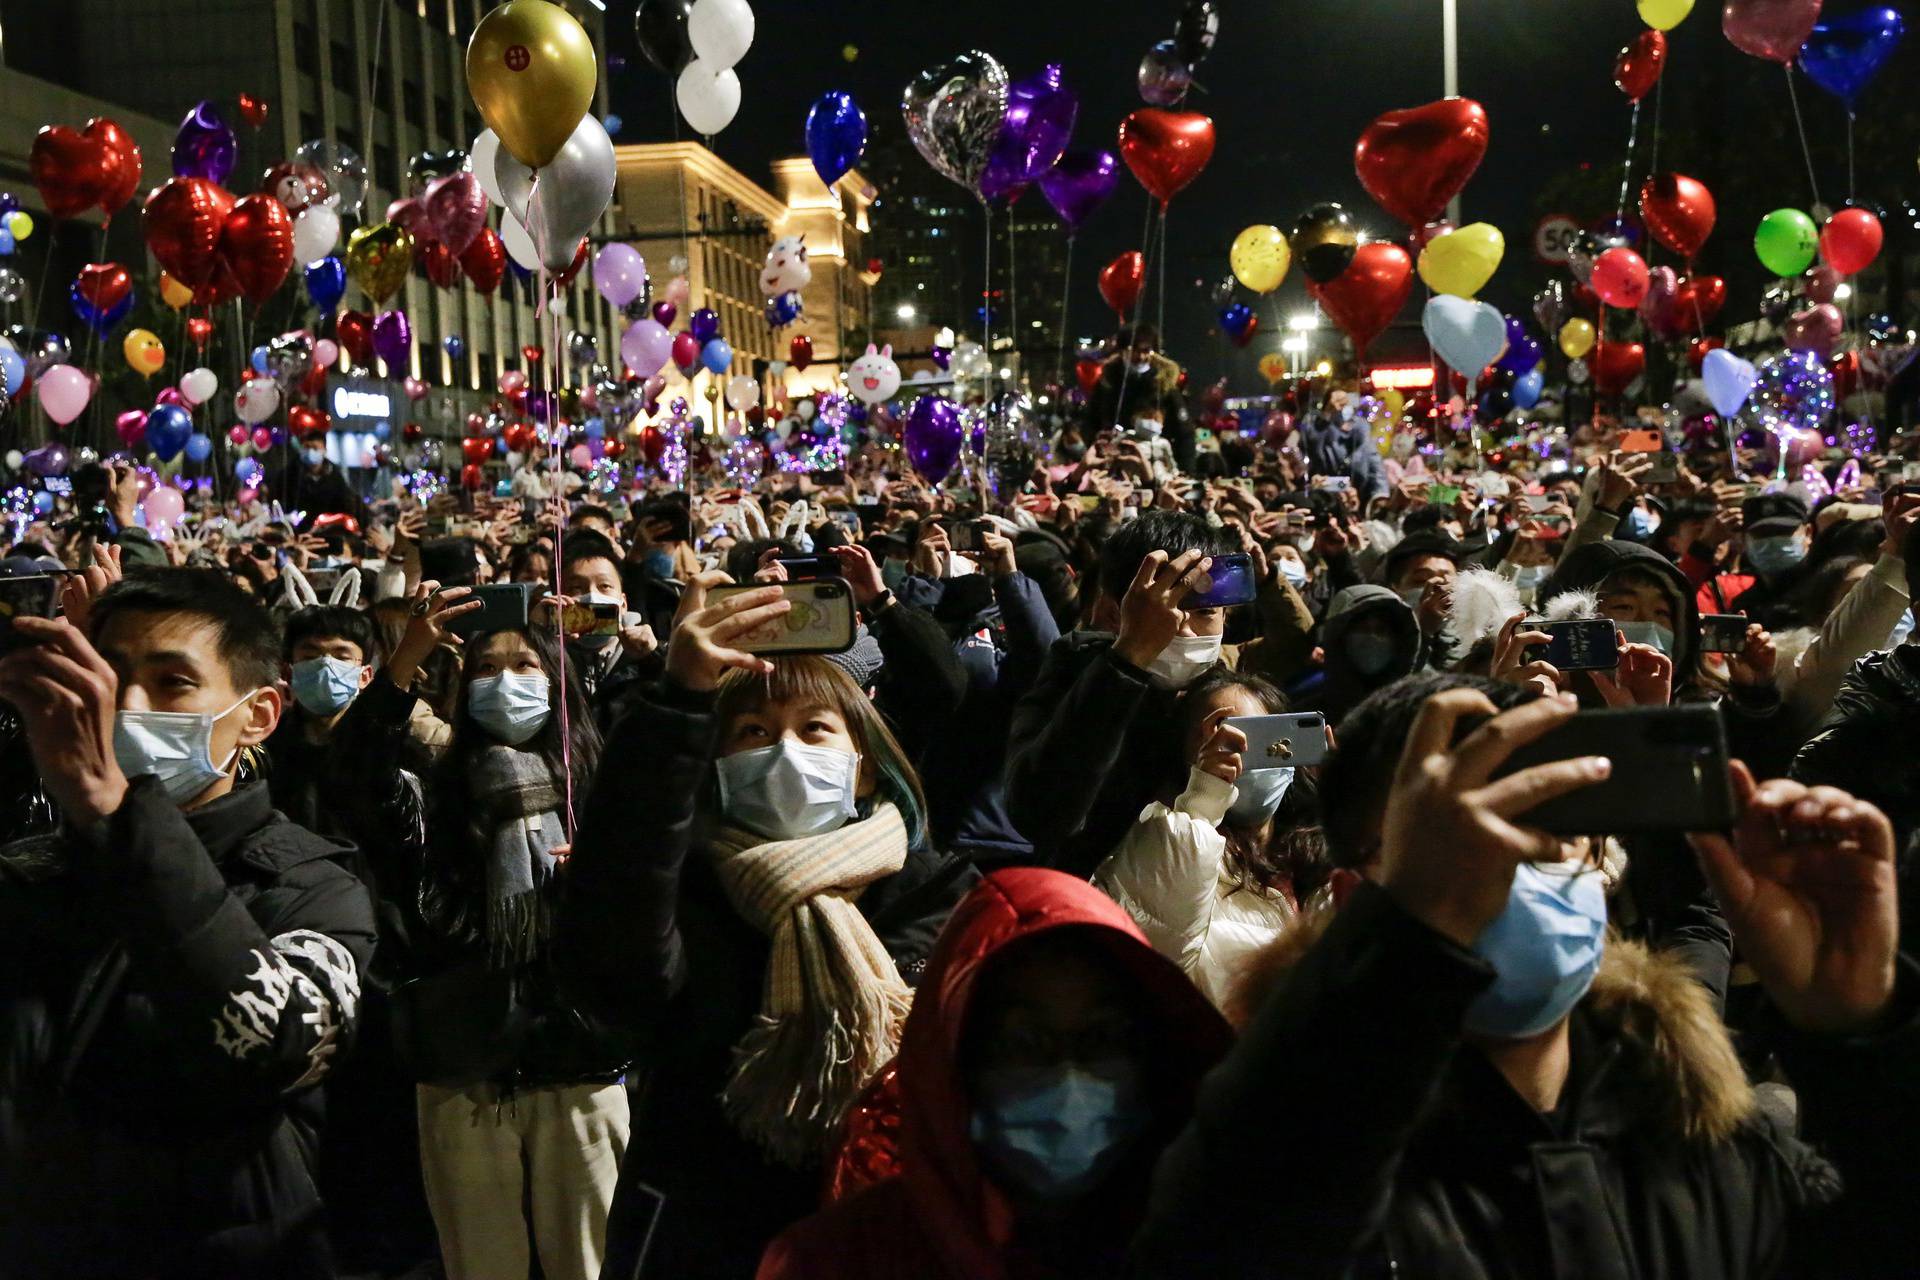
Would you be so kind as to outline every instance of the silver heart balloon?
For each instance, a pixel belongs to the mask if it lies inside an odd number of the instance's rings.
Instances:
[[[544,266],[556,274],[572,266],[581,238],[588,234],[609,203],[614,190],[617,168],[612,143],[602,123],[589,113],[583,119],[555,157],[539,170],[536,184],[535,171],[519,163],[502,147],[495,157],[495,177],[509,211],[529,233]]]
[[[906,88],[901,106],[905,125],[914,146],[936,171],[977,195],[978,181],[1001,131],[1007,103],[1008,77],[1005,68],[992,56],[975,49],[920,73]]]

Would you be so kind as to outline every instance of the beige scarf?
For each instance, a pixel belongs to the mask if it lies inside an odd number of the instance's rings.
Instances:
[[[734,1048],[734,1068],[721,1100],[737,1129],[785,1163],[800,1166],[816,1161],[859,1091],[894,1055],[913,994],[855,903],[861,889],[903,868],[907,850],[906,827],[896,807],[880,803],[869,818],[821,835],[772,843],[739,828],[724,827],[711,839],[710,850],[722,887],[734,909],[772,941],[760,1015]]]

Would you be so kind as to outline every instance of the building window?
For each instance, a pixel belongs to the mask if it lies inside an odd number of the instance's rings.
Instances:
[[[293,41],[296,65],[301,72],[318,78],[320,72],[319,43],[313,28],[301,23],[295,23],[293,29]]]
[[[456,137],[464,136],[459,128],[459,121],[455,114],[451,98],[441,95],[434,98],[435,119],[437,126],[442,132],[449,133]]]
[[[396,152],[392,144],[380,143],[374,147],[373,156],[374,166],[371,181],[376,184],[384,185],[388,181],[396,182],[396,189],[404,189],[406,185],[400,178]]]
[[[300,136],[303,141],[318,138],[323,135],[323,123],[318,113],[303,111],[299,113]]]
[[[330,43],[331,77],[334,86],[350,94],[357,94],[359,90],[357,70],[351,48],[343,41],[335,40]]]
[[[419,127],[424,127],[425,121],[424,93],[419,83],[410,80],[403,82],[402,91],[403,110],[406,121],[410,124]]]

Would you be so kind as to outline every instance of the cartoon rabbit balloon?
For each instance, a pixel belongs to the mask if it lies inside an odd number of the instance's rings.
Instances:
[[[804,290],[812,278],[804,236],[790,236],[775,241],[768,253],[759,284],[765,297],[775,297]]]
[[[900,369],[891,356],[891,345],[878,349],[870,343],[863,355],[850,363],[847,372],[847,382],[850,393],[857,399],[868,405],[876,405],[891,399],[898,393],[901,383]]]

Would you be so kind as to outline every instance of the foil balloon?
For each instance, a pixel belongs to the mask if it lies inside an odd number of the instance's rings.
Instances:
[[[1422,107],[1385,113],[1366,128],[1355,149],[1355,169],[1362,186],[1386,212],[1414,227],[1436,219],[1473,176],[1487,152],[1490,125],[1483,106],[1467,98],[1448,98]]]
[[[1173,40],[1163,40],[1152,46],[1142,58],[1137,73],[1137,84],[1140,97],[1152,106],[1173,108],[1182,102],[1191,88],[1193,80],[1191,67],[1180,56]]]
[[[492,294],[504,277],[507,260],[505,247],[498,233],[491,228],[484,228],[465,252],[458,256],[460,265],[468,279],[483,296]]]
[[[822,95],[809,110],[805,127],[805,136],[809,157],[817,174],[829,188],[858,164],[864,152],[868,135],[868,123],[865,115],[849,93],[832,91]]]
[[[1101,270],[1098,280],[1098,287],[1103,299],[1123,323],[1137,302],[1144,280],[1144,257],[1138,250],[1121,253]]]
[[[891,356],[891,345],[878,349],[871,342],[864,353],[849,364],[846,377],[849,393],[864,404],[873,405],[884,403],[898,393],[901,383],[901,372]],[[805,341],[807,360],[811,360],[811,339],[795,338],[795,345]],[[804,369],[805,365],[796,360],[795,367]]]
[[[1165,207],[1174,195],[1193,182],[1211,159],[1215,143],[1215,128],[1212,119],[1196,112],[1171,112],[1152,107],[1132,112],[1119,126],[1119,150],[1122,158],[1141,185]]]
[[[337,257],[327,256],[307,265],[303,272],[309,300],[323,312],[332,312],[344,297],[347,281],[345,264]]]
[[[1799,65],[1811,81],[1841,101],[1853,113],[1863,92],[1887,64],[1904,37],[1904,19],[1898,9],[1880,4],[1815,23],[1799,53]]]
[[[1726,0],[1721,14],[1723,32],[1729,41],[1744,52],[1756,57],[1789,65],[1811,35],[1822,9],[1822,0]]]
[[[1691,276],[1677,283],[1673,303],[1675,313],[1682,324],[1689,325],[1697,332],[1703,331],[1717,319],[1726,301],[1727,287],[1724,279],[1717,276]]]
[[[1314,284],[1326,284],[1342,276],[1352,263],[1359,243],[1359,230],[1350,213],[1337,203],[1314,205],[1297,219],[1289,231],[1289,241],[1293,257]]]
[[[1435,353],[1453,369],[1468,378],[1470,391],[1483,369],[1499,357],[1507,344],[1506,321],[1497,308],[1489,304],[1442,293],[1429,299],[1423,312],[1422,327]]]
[[[797,335],[789,342],[789,362],[796,371],[803,372],[811,364],[814,355],[813,344],[809,335]],[[850,378],[849,387],[853,386]]]
[[[133,292],[131,279],[126,269],[118,263],[92,263],[82,268],[75,278],[73,290],[101,315],[111,312],[132,296]]]
[[[1616,396],[1623,394],[1645,370],[1645,347],[1639,343],[1618,342],[1602,340],[1596,343],[1589,358],[1589,363],[1595,387],[1602,395]]]
[[[339,347],[345,351],[355,364],[366,365],[371,361],[373,354],[371,331],[374,317],[366,312],[348,310],[340,313],[335,320],[335,336]]]
[[[1174,41],[1177,53],[1188,65],[1197,67],[1211,52],[1218,38],[1219,16],[1215,0],[1185,0],[1177,23]]]
[[[1053,167],[1061,157],[1072,134],[1078,107],[1078,97],[1064,85],[1060,64],[1049,64],[1033,75],[1009,83],[1001,129],[978,180],[981,197],[991,202],[1013,199]]]
[[[294,259],[292,219],[282,204],[265,194],[253,194],[238,199],[223,224],[218,246],[225,265],[242,295],[257,305],[268,300],[285,280]]]
[[[1237,302],[1230,304],[1220,311],[1218,318],[1222,330],[1237,347],[1245,348],[1258,330],[1258,316],[1250,306]]]
[[[1647,289],[1638,307],[1640,317],[1651,328],[1664,337],[1676,336],[1683,318],[1678,316],[1675,309],[1675,298],[1678,287],[1678,277],[1671,267],[1661,266],[1649,270]]]
[[[83,131],[56,124],[39,129],[29,151],[29,169],[49,213],[58,218],[72,218],[93,207],[110,217],[128,202],[139,185],[141,174],[141,150],[118,124],[102,116],[88,121]]]
[[[171,154],[173,173],[179,177],[198,178],[224,185],[232,174],[237,157],[237,141],[234,133],[211,101],[201,101],[183,118],[175,137]]]
[[[372,328],[372,342],[375,355],[385,363],[390,371],[398,371],[409,366],[412,347],[412,334],[409,319],[403,310],[395,309],[382,312],[376,316]]]
[[[908,413],[902,433],[902,443],[911,466],[930,484],[938,485],[946,478],[959,458],[963,442],[963,427],[959,410],[952,402],[938,396],[924,395],[915,400]]]
[[[1790,351],[1811,351],[1824,360],[1830,357],[1836,344],[1844,331],[1845,319],[1839,308],[1830,302],[1818,304],[1789,315],[1782,329],[1783,342]]]
[[[1668,51],[1668,41],[1664,32],[1657,30],[1642,31],[1629,45],[1622,49],[1616,59],[1613,73],[1615,86],[1632,102],[1639,103],[1660,79]]]
[[[1070,235],[1078,232],[1092,214],[1111,196],[1119,181],[1119,158],[1110,150],[1066,151],[1051,170],[1039,177],[1039,186],[1042,194],[1066,227]]]
[[[909,83],[903,95],[902,112],[907,132],[917,151],[939,174],[977,194],[979,179],[990,158],[1004,121],[1009,83],[1005,68],[990,55],[975,49],[922,72]]]
[[[1411,292],[1414,276],[1414,263],[1404,247],[1388,242],[1373,242],[1357,247],[1347,270],[1331,281],[1311,283],[1308,291],[1339,328],[1351,338],[1362,357],[1372,341],[1390,325]]]
[[[1758,371],[1752,363],[1723,349],[1708,349],[1699,364],[1707,399],[1722,418],[1731,418],[1745,405],[1758,380]]]
[[[1691,177],[1670,172],[1653,174],[1643,184],[1639,193],[1643,221],[1656,240],[1689,261],[1695,258],[1713,230],[1717,215],[1715,200],[1707,187]]]
[[[1490,281],[1504,254],[1505,244],[1503,234],[1489,223],[1476,223],[1436,236],[1420,251],[1417,265],[1422,280],[1437,293],[1472,299]]]
[[[544,168],[562,149],[592,106],[598,78],[598,58],[587,32],[566,9],[543,0],[510,0],[491,9],[476,27],[468,43],[466,62],[468,89],[487,126],[498,136],[502,149],[527,168]]]
[[[219,243],[225,221],[235,204],[234,197],[220,186],[204,179],[175,176],[154,190],[143,205],[143,233],[150,251],[165,270],[181,283],[197,288],[211,281],[220,266]]]
[[[367,189],[366,163],[352,148],[331,139],[324,138],[308,141],[297,148],[292,158],[294,164],[317,169],[326,179],[325,203],[339,212],[349,214],[357,212],[363,204]]]
[[[408,174],[415,192],[422,194],[437,179],[459,173],[472,171],[471,157],[467,151],[459,148],[448,148],[440,151],[425,151],[417,153],[409,160]]]
[[[394,295],[405,282],[413,263],[413,239],[404,229],[387,222],[356,228],[349,238],[345,258],[349,275],[357,286],[377,303],[383,303]]]
[[[421,198],[423,208],[438,240],[456,257],[466,249],[485,226],[487,204],[486,195],[472,172],[462,170],[432,180]]]

